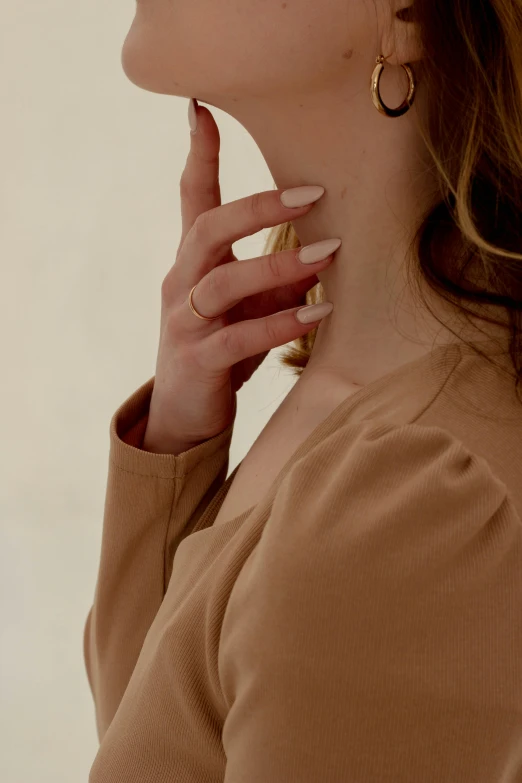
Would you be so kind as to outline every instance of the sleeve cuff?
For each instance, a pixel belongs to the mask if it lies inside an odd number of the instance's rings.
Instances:
[[[155,376],[153,376],[127,399],[115,412],[110,422],[110,451],[109,458],[115,465],[124,470],[141,475],[165,478],[180,478],[187,475],[195,466],[221,450],[229,452],[235,420],[235,416],[228,428],[221,433],[178,455],[150,453],[140,448],[146,429]],[[130,443],[122,441],[125,435]]]

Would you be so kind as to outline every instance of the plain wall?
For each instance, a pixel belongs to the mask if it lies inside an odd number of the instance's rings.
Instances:
[[[121,49],[134,15],[134,1],[26,0],[4,4],[0,29],[1,141],[1,247],[2,433],[0,499],[1,522],[0,779],[3,783],[67,783],[85,781],[98,748],[93,705],[83,661],[83,629],[93,597],[99,559],[108,464],[110,419],[121,403],[154,374],[159,333],[161,283],[174,261],[181,230],[179,182],[190,146],[186,99],[149,93],[134,86],[121,70]],[[279,366],[277,348],[239,394],[229,473],[236,467],[295,382],[290,370]],[[239,124],[224,113],[210,106],[221,132],[221,180],[223,204],[275,186],[257,146]],[[234,244],[239,259],[261,255],[268,230]]]

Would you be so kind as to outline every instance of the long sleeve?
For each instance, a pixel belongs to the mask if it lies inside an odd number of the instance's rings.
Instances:
[[[219,655],[220,682],[228,708],[222,735],[227,761],[225,783],[493,783],[522,783],[522,685],[519,662],[522,651],[522,523],[505,485],[494,476],[486,460],[468,451],[461,442],[441,428],[362,421],[357,436],[340,457],[342,432],[334,433],[321,448],[321,462],[313,450],[293,466],[278,489],[263,530],[234,585],[222,625]]]
[[[227,475],[233,423],[222,433],[177,456],[150,453],[140,449],[146,426],[154,381],[154,376],[120,406],[111,420],[108,480],[106,492],[100,561],[93,604],[86,619],[83,642],[85,667],[95,704],[98,736],[101,741],[117,710],[136,664],[145,638],[163,600],[170,578],[174,555],[181,541],[190,534]]]

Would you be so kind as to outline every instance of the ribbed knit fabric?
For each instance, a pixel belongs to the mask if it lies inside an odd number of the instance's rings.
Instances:
[[[233,427],[179,456],[153,454],[140,450],[154,378],[137,390],[115,413],[110,424],[110,453],[100,565],[93,603],[85,624],[84,657],[94,703],[100,746],[88,779],[92,783],[522,783],[522,405],[515,396],[514,381],[462,344],[438,348],[369,385],[342,402],[296,450],[260,503],[240,516],[214,527],[213,523],[236,471],[226,480]]]

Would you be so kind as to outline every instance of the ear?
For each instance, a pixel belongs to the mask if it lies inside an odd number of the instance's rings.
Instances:
[[[383,37],[382,45],[385,50],[381,53],[386,57],[389,53],[391,56],[387,58],[386,63],[398,66],[421,60],[423,55],[420,37],[420,28],[415,19],[415,0],[405,6],[403,0],[390,0],[390,21],[386,28],[386,33]]]

